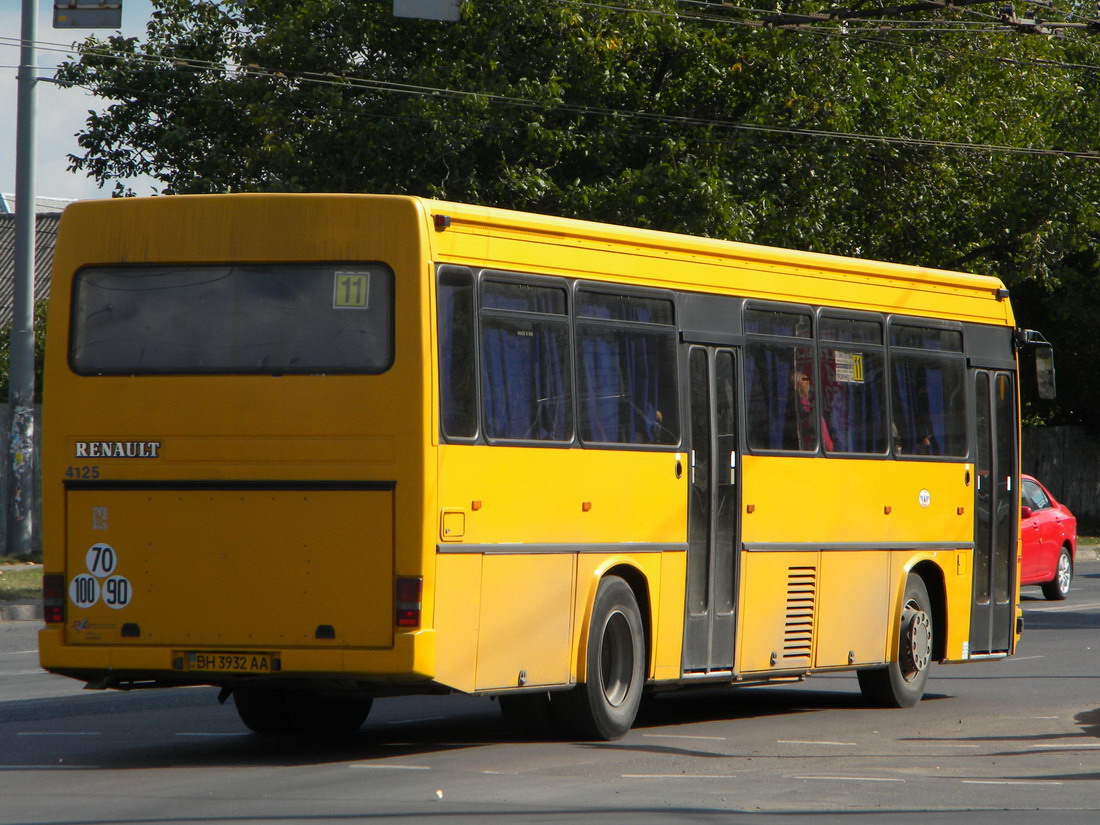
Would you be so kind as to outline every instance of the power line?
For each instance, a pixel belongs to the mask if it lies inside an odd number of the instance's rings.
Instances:
[[[911,147],[1072,158],[1096,160],[1100,158],[1097,152],[950,141],[795,127],[789,127],[649,112],[637,110],[571,104],[558,101],[543,101],[479,91],[461,90],[342,75],[295,72],[174,56],[143,53],[120,54],[104,50],[86,50],[80,54],[121,61],[137,59],[159,70],[220,71],[242,77],[262,78],[282,82],[288,81],[411,96],[475,100],[553,113],[560,112],[692,127],[864,142]],[[0,37],[0,45],[8,45],[17,38]],[[63,84],[77,85],[95,92],[98,88],[85,84]],[[164,61],[174,61],[171,69],[157,64]]]

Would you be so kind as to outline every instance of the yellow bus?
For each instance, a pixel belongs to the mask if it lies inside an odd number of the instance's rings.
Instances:
[[[921,699],[930,665],[1010,656],[1023,626],[1018,602],[1018,349],[1040,339],[1015,327],[1006,289],[997,279],[399,196],[243,194],[81,202],[66,208],[58,235],[47,340],[42,462],[46,624],[39,637],[42,667],[104,689],[215,684],[254,732],[342,734],[359,728],[376,695],[449,692],[495,696],[513,720],[554,725],[573,738],[613,739],[630,730],[643,693],[695,685],[754,685],[850,670],[873,705],[909,706]]]

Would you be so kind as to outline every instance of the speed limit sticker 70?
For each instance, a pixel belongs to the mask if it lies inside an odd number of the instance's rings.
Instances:
[[[114,575],[119,563],[118,553],[110,545],[103,543],[96,543],[89,548],[85,555],[85,565],[88,572],[75,576],[70,583],[69,592],[70,601],[77,608],[90,608],[102,599],[103,603],[113,609],[120,609],[127,606],[132,600],[133,590],[131,583],[124,576]]]

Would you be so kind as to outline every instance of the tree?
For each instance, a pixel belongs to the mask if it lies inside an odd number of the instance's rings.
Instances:
[[[35,402],[41,403],[46,320],[47,312],[47,301],[43,299],[35,302],[34,307],[33,326],[35,337],[34,367],[35,373]],[[0,328],[0,401],[8,402],[10,381],[10,344],[12,322],[10,321]]]
[[[718,9],[694,15],[672,0],[642,0],[605,6],[550,0],[467,0],[462,22],[449,24],[393,18],[389,0],[158,0],[145,38],[89,38],[57,77],[115,102],[90,114],[71,165],[128,195],[125,179],[144,173],[160,181],[164,193],[232,191],[364,191],[417,194],[761,243],[997,274],[1014,289],[1056,300],[1067,273],[1099,239],[1100,166],[1095,159],[914,144],[914,140],[1089,152],[1100,129],[1100,47],[1086,35],[1061,39],[971,30],[881,32],[830,24],[799,31],[745,25]],[[783,2],[785,12],[820,11],[819,4]],[[901,138],[894,142],[828,136],[822,132]],[[937,17],[966,20],[966,9],[935,11]],[[1081,355],[1100,363],[1100,344]]]

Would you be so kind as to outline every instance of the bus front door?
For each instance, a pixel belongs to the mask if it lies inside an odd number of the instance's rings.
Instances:
[[[736,355],[731,349],[693,346],[689,348],[689,430],[691,440],[689,458],[688,547],[685,620],[682,666],[684,674],[700,675],[733,670],[740,526],[738,485],[739,473],[737,426]]]
[[[1015,389],[1012,375],[1006,372],[978,370],[974,372],[975,390],[976,455],[975,459],[975,539],[973,581],[974,585],[970,643],[970,654],[977,655],[1009,652],[1013,635],[1016,558],[1017,554],[1018,484]]]

